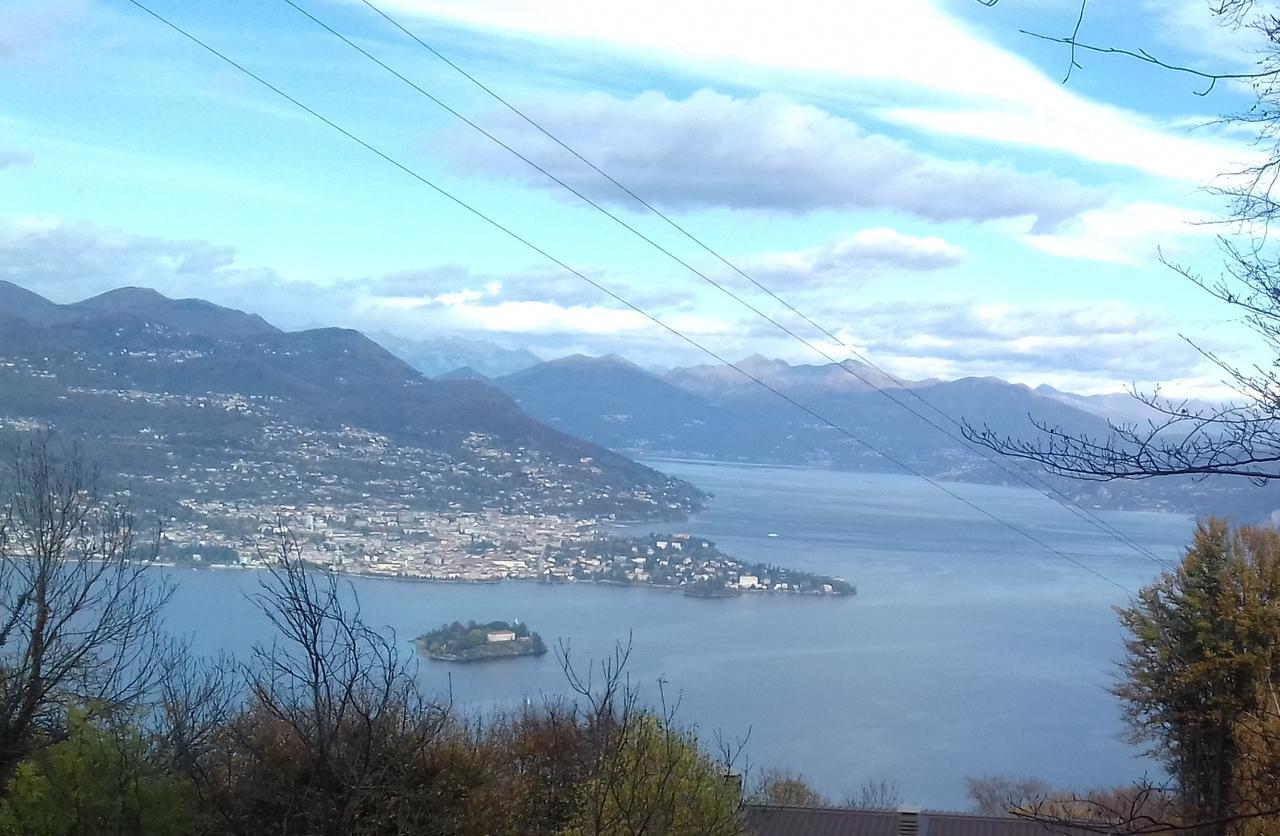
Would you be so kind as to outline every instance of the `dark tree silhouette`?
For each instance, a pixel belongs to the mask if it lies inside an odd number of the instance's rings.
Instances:
[[[156,558],[159,539],[140,544],[130,509],[101,490],[97,476],[77,448],[61,448],[42,434],[20,447],[0,473],[3,516],[0,520],[0,788],[7,787],[17,764],[40,746],[65,737],[68,710],[75,707],[92,714],[106,715],[136,706],[163,677],[166,646],[160,628],[160,612],[171,591],[162,578],[146,571]]]

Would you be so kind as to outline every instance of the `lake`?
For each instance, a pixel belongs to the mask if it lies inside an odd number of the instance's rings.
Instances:
[[[1119,706],[1106,691],[1123,648],[1114,609],[1127,595],[915,478],[894,475],[680,462],[649,463],[714,493],[708,512],[676,528],[712,538],[729,554],[845,577],[857,585],[857,597],[837,599],[762,595],[707,601],[654,590],[509,582],[496,585],[455,585],[355,579],[367,620],[393,628],[404,641],[447,620],[525,620],[551,644],[566,638],[580,661],[605,656],[617,641],[633,640],[630,674],[656,700],[658,682],[681,699],[679,717],[709,737],[717,730],[729,739],[747,736],[750,764],[798,769],[835,799],[868,780],[896,781],[906,802],[934,808],[964,808],[964,777],[988,774],[1030,775],[1078,788],[1117,784],[1159,769],[1122,740]],[[1152,580],[1160,567],[1029,489],[953,484],[964,497],[1014,523],[1132,590]],[[191,637],[197,651],[245,653],[254,642],[269,638],[264,620],[243,596],[258,580],[252,571],[174,571],[180,585],[167,615],[171,630]],[[476,710],[514,706],[565,690],[563,675],[551,654],[477,666],[422,662],[423,685]],[[1191,537],[1192,519],[1164,513],[1101,512],[1107,521],[1163,558],[1176,559]]]

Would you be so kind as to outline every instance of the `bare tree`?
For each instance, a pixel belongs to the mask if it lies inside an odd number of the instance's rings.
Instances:
[[[903,802],[900,789],[896,783],[882,780],[869,780],[855,790],[850,791],[844,800],[844,805],[849,808],[876,811],[883,811],[894,810],[900,807]]]
[[[1186,814],[1178,799],[1179,793],[1170,782],[1155,782],[1145,779],[1134,785],[1111,790],[1099,790],[1083,793],[1051,792],[1009,809],[1008,815],[1039,822],[1048,826],[1049,832],[1121,834],[1132,836],[1139,834],[1175,833],[1187,831],[1220,832],[1220,828],[1233,823],[1225,820],[1203,820]]]
[[[1066,81],[1080,65],[1081,53],[1118,56],[1206,80],[1205,96],[1222,80],[1251,87],[1254,103],[1243,112],[1223,114],[1218,122],[1249,130],[1254,137],[1254,159],[1226,172],[1206,188],[1224,199],[1226,210],[1221,222],[1228,229],[1219,239],[1224,266],[1220,276],[1208,277],[1188,266],[1164,260],[1166,265],[1236,311],[1275,361],[1251,365],[1229,362],[1198,340],[1189,340],[1218,370],[1235,395],[1228,404],[1204,409],[1162,396],[1159,390],[1132,393],[1152,410],[1153,418],[1143,423],[1113,423],[1106,433],[1088,437],[1035,421],[1029,437],[1010,437],[987,428],[967,427],[968,439],[1010,456],[1034,461],[1061,475],[1090,480],[1143,479],[1155,477],[1223,475],[1251,479],[1258,483],[1280,479],[1280,254],[1270,233],[1271,222],[1280,216],[1280,204],[1272,194],[1280,174],[1280,4],[1258,0],[1206,0],[1205,15],[1248,40],[1250,65],[1243,69],[1202,69],[1162,60],[1142,45],[1127,47],[1091,44],[1082,35],[1089,0],[1082,0],[1069,35],[1028,34],[1063,44],[1069,51]]]
[[[779,768],[769,768],[760,772],[755,781],[755,787],[750,796],[750,803],[769,806],[802,807],[831,807],[830,801],[814,787],[808,777],[801,773]]]
[[[307,567],[291,534],[280,529],[266,579],[253,597],[277,633],[271,644],[256,646],[242,672],[249,705],[222,727],[219,739],[192,771],[207,798],[217,799],[225,818],[237,832],[340,834],[400,832],[411,822],[434,815],[429,805],[393,804],[428,782],[411,777],[423,766],[424,755],[450,722],[450,708],[427,701],[418,690],[412,657],[401,651],[394,636],[365,623],[353,590],[343,586],[332,575]],[[220,679],[208,676],[194,684],[216,695],[201,704],[217,709]],[[209,716],[210,730],[220,725]],[[200,734],[198,726],[186,734]]]
[[[175,660],[166,667],[166,675],[159,685],[157,704],[150,718],[151,730],[156,741],[158,759],[171,772],[187,778],[198,799],[217,812],[226,812],[217,806],[218,793],[211,791],[215,780],[209,769],[210,762],[216,760],[216,751],[230,722],[242,708],[244,689],[239,666],[232,657],[224,655],[211,660],[191,656],[186,647],[174,644]]]
[[[1204,82],[1205,86],[1196,92],[1199,96],[1207,96],[1223,81],[1254,83],[1274,81],[1278,69],[1275,65],[1261,59],[1253,69],[1207,69],[1169,61],[1161,58],[1144,46],[1105,45],[1082,40],[1082,32],[1091,0],[1079,0],[1070,34],[1056,35],[1023,30],[1024,35],[1068,46],[1068,58],[1063,83],[1070,81],[1074,71],[1084,68],[1080,62],[1082,53],[1122,58],[1157,67],[1178,74],[1184,74]],[[1237,29],[1257,30],[1267,36],[1274,25],[1275,12],[1259,0],[1204,0],[1205,12],[1222,25]],[[982,5],[994,8],[1001,0],[975,0]]]
[[[676,721],[679,701],[669,702],[660,681],[658,706],[648,709],[641,704],[639,691],[625,673],[632,645],[617,645],[614,654],[581,672],[573,664],[568,645],[561,643],[557,654],[572,691],[579,697],[582,714],[577,721],[587,741],[579,791],[580,807],[573,823],[564,832],[568,834],[616,834],[622,836],[668,833],[688,833],[703,836],[737,836],[743,832],[741,789],[734,767],[743,745],[723,746],[718,756],[705,752],[694,730],[680,727]]]
[[[1011,815],[1014,810],[1024,808],[1049,794],[1051,789],[1047,782],[1037,778],[995,775],[993,776],[970,777],[965,780],[967,794],[974,804],[974,811],[982,815],[997,816]]]
[[[0,528],[0,788],[6,788],[18,763],[40,745],[64,734],[66,713],[71,706],[87,712],[109,713],[135,705],[163,675],[160,613],[172,590],[162,577],[147,571],[156,558],[159,538],[142,545],[138,539],[134,519],[126,505],[113,500],[100,488],[97,475],[77,448],[59,448],[43,434],[20,447],[1,474],[4,507]]]

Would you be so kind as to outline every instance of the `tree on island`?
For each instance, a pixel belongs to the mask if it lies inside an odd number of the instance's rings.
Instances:
[[[463,654],[488,646],[506,643],[494,643],[489,641],[489,636],[494,633],[511,632],[515,637],[515,643],[527,654],[541,655],[548,650],[542,637],[522,622],[493,621],[486,623],[478,623],[473,620],[464,624],[455,620],[417,638],[418,647],[428,655],[439,656]]]

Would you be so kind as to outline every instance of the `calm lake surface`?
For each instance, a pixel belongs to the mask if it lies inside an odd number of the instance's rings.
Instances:
[[[631,676],[656,700],[658,680],[681,698],[680,717],[709,736],[718,729],[727,739],[749,735],[750,764],[798,769],[835,798],[870,779],[895,781],[907,802],[937,808],[964,808],[964,777],[996,773],[1040,776],[1057,785],[1084,787],[1120,783],[1157,769],[1121,740],[1119,707],[1106,690],[1123,647],[1113,609],[1127,595],[914,478],[893,475],[658,461],[655,466],[715,493],[708,513],[677,527],[712,538],[729,554],[843,576],[858,586],[856,598],[818,599],[767,595],[705,601],[652,590],[520,583],[469,586],[355,579],[367,620],[392,627],[405,640],[448,620],[524,619],[551,644],[564,637],[581,661],[610,654],[615,642],[633,638]],[[1155,577],[1160,567],[1030,490],[961,484],[958,492],[1133,590]],[[246,653],[253,642],[269,640],[265,621],[243,597],[258,581],[252,571],[174,571],[180,585],[167,615],[171,630],[191,637],[197,651]],[[478,710],[517,705],[565,690],[562,673],[551,654],[477,666],[421,665],[424,687]],[[1104,519],[1163,558],[1176,559],[1190,537],[1193,520],[1172,514],[1105,512]]]

